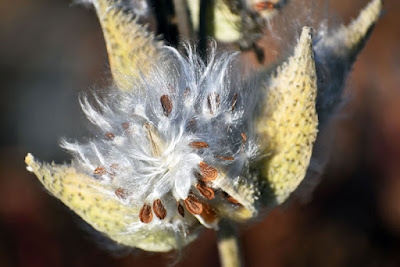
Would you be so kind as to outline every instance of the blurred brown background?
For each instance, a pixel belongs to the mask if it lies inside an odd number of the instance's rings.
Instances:
[[[28,151],[44,160],[62,162],[70,157],[57,146],[61,136],[76,137],[85,134],[85,120],[78,105],[79,92],[100,84],[109,77],[107,69],[107,58],[100,28],[92,10],[71,4],[70,0],[1,0],[0,13],[0,266],[169,266],[178,254],[156,254],[133,251],[111,252],[103,248],[108,245],[86,229],[85,224],[58,201],[46,193],[36,178],[25,170],[24,157]],[[311,201],[305,204],[296,201],[284,208],[274,210],[265,218],[242,228],[242,246],[247,266],[400,266],[400,14],[400,0],[386,0],[385,5],[386,12],[376,27],[365,49],[355,65],[347,86],[346,104],[332,127],[334,138],[329,161],[321,182],[312,195]],[[204,231],[200,238],[184,250],[178,266],[219,266],[218,254],[215,241],[216,235],[211,231]],[[330,11],[347,23],[368,0],[336,0],[329,4]]]

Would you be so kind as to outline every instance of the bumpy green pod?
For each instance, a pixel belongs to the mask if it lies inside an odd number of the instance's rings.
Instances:
[[[89,224],[99,231],[118,243],[124,245],[138,248],[149,251],[160,252],[169,251],[184,246],[189,243],[197,237],[199,223],[195,220],[188,222],[190,230],[184,238],[180,238],[176,236],[175,229],[171,229],[160,227],[148,227],[148,229],[142,228],[138,231],[132,231],[131,227],[139,223],[139,217],[137,216],[141,207],[135,206],[135,202],[128,206],[120,200],[121,195],[109,194],[114,191],[98,181],[77,171],[74,166],[42,163],[38,161],[29,153],[24,160],[27,165],[27,169],[35,174],[46,189],[54,196],[60,200]]]
[[[382,0],[373,0],[361,11],[358,17],[347,26],[342,25],[339,29],[329,34],[317,42],[314,47],[316,58],[316,66],[318,81],[318,96],[317,100],[318,114],[322,126],[326,124],[340,102],[342,93],[345,86],[346,79],[358,55],[362,50],[381,14],[382,10]]]
[[[277,75],[262,85],[266,95],[266,99],[261,109],[256,125],[256,131],[260,139],[260,148],[263,158],[258,164],[260,175],[266,182],[266,188],[263,197],[267,204],[280,204],[295,190],[304,177],[310,161],[313,145],[316,139],[318,122],[315,104],[317,85],[315,67],[313,54],[311,29],[304,27],[299,42],[292,57],[278,69]]]
[[[163,43],[155,38],[154,34],[148,31],[147,27],[143,26],[138,23],[139,17],[131,11],[122,9],[123,5],[120,0],[116,1],[108,0],[91,0],[95,8],[103,31],[108,53],[110,65],[114,81],[121,91],[128,91],[133,89],[132,81],[139,78],[142,72],[144,75],[150,71],[152,66],[160,57],[160,49]]]

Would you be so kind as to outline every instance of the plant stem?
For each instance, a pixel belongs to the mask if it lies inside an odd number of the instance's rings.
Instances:
[[[239,237],[235,225],[231,222],[226,220],[222,220],[219,224],[218,239],[218,248],[220,257],[221,265],[224,267],[238,267],[242,266],[241,253],[240,255]]]

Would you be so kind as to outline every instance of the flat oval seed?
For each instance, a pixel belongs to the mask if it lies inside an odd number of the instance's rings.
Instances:
[[[184,92],[183,95],[185,99],[191,94],[191,91],[189,87],[186,87]]]
[[[226,192],[222,192],[224,197],[225,197],[228,202],[235,204],[242,205],[238,202],[240,201],[238,201],[227,193]]]
[[[210,205],[206,204],[203,204],[203,211],[200,216],[203,218],[206,223],[212,223],[216,220],[217,216],[213,209]]]
[[[247,139],[247,135],[245,133],[241,133],[242,138],[243,142],[243,144],[246,143]]]
[[[115,192],[116,196],[117,196],[122,199],[126,199],[128,195],[126,191],[124,189],[120,188],[118,188]]]
[[[199,184],[196,185],[197,190],[199,191],[202,196],[210,200],[214,198],[215,196],[214,190],[211,188],[206,186],[199,183]]]
[[[148,223],[152,221],[153,217],[153,212],[152,214],[151,206],[148,204],[144,204],[144,205],[140,211],[139,214],[140,221],[144,223]]]
[[[195,170],[194,174],[197,179],[203,182],[207,182],[208,181],[203,175],[196,171]]]
[[[193,118],[187,123],[186,127],[186,131],[192,131],[196,130],[197,124],[196,120]]]
[[[184,201],[186,208],[191,214],[198,215],[202,213],[203,209],[203,204],[200,202],[198,200],[195,196],[191,195],[189,195]]]
[[[239,204],[239,201],[238,201],[231,196],[229,195],[228,194],[227,201],[232,203],[235,204]]]
[[[178,202],[177,205],[177,209],[179,213],[183,218],[184,216],[184,209],[182,205]]]
[[[98,175],[102,175],[107,174],[107,172],[104,167],[99,167],[94,170],[94,174]]]
[[[244,152],[245,144],[247,140],[247,135],[245,133],[241,133],[242,139],[242,143],[240,151],[240,153],[243,153]]]
[[[153,202],[153,209],[156,216],[161,220],[165,218],[167,214],[167,212],[160,199],[158,199]]]
[[[200,170],[204,178],[206,178],[208,180],[215,180],[217,178],[218,174],[217,170],[214,168],[210,166],[204,162],[200,162],[199,167],[200,165]]]
[[[172,112],[173,104],[171,98],[167,95],[162,95],[160,99],[163,110],[164,115],[168,117],[171,112]]]
[[[267,1],[262,1],[264,2],[260,2],[253,5],[253,6],[256,10],[260,12],[266,10],[271,10],[275,9],[275,4],[273,2]]]
[[[207,143],[203,142],[194,142],[196,141],[189,143],[189,146],[196,149],[204,148],[208,148],[210,146]]]
[[[121,124],[122,128],[125,130],[127,130],[130,126],[131,125],[127,122],[125,122]]]
[[[236,93],[235,93],[232,100],[231,111],[234,111],[235,108],[237,103],[238,94]]]
[[[235,159],[232,157],[217,156],[214,157],[224,160],[231,160],[231,161]]]
[[[116,137],[115,136],[113,133],[106,133],[105,136],[107,139],[112,140]]]

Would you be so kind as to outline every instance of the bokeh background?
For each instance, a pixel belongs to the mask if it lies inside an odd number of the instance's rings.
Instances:
[[[86,121],[78,105],[78,94],[90,88],[101,87],[109,78],[106,51],[101,31],[93,10],[70,4],[71,0],[0,0],[0,240],[0,266],[169,266],[179,255],[182,259],[176,266],[219,266],[215,232],[207,230],[181,254],[176,253],[158,254],[134,251],[108,251],[106,242],[90,231],[80,219],[47,193],[33,175],[25,170],[24,157],[29,151],[43,160],[61,162],[69,160],[69,156],[58,147],[59,137],[77,137],[85,134]],[[326,145],[330,158],[319,183],[307,202],[296,200],[269,213],[264,219],[241,227],[241,238],[246,266],[400,266],[400,0],[386,0],[384,14],[359,58],[348,81],[344,106],[330,128],[330,145]],[[368,0],[338,0],[329,2],[329,12],[346,23],[366,4]]]

